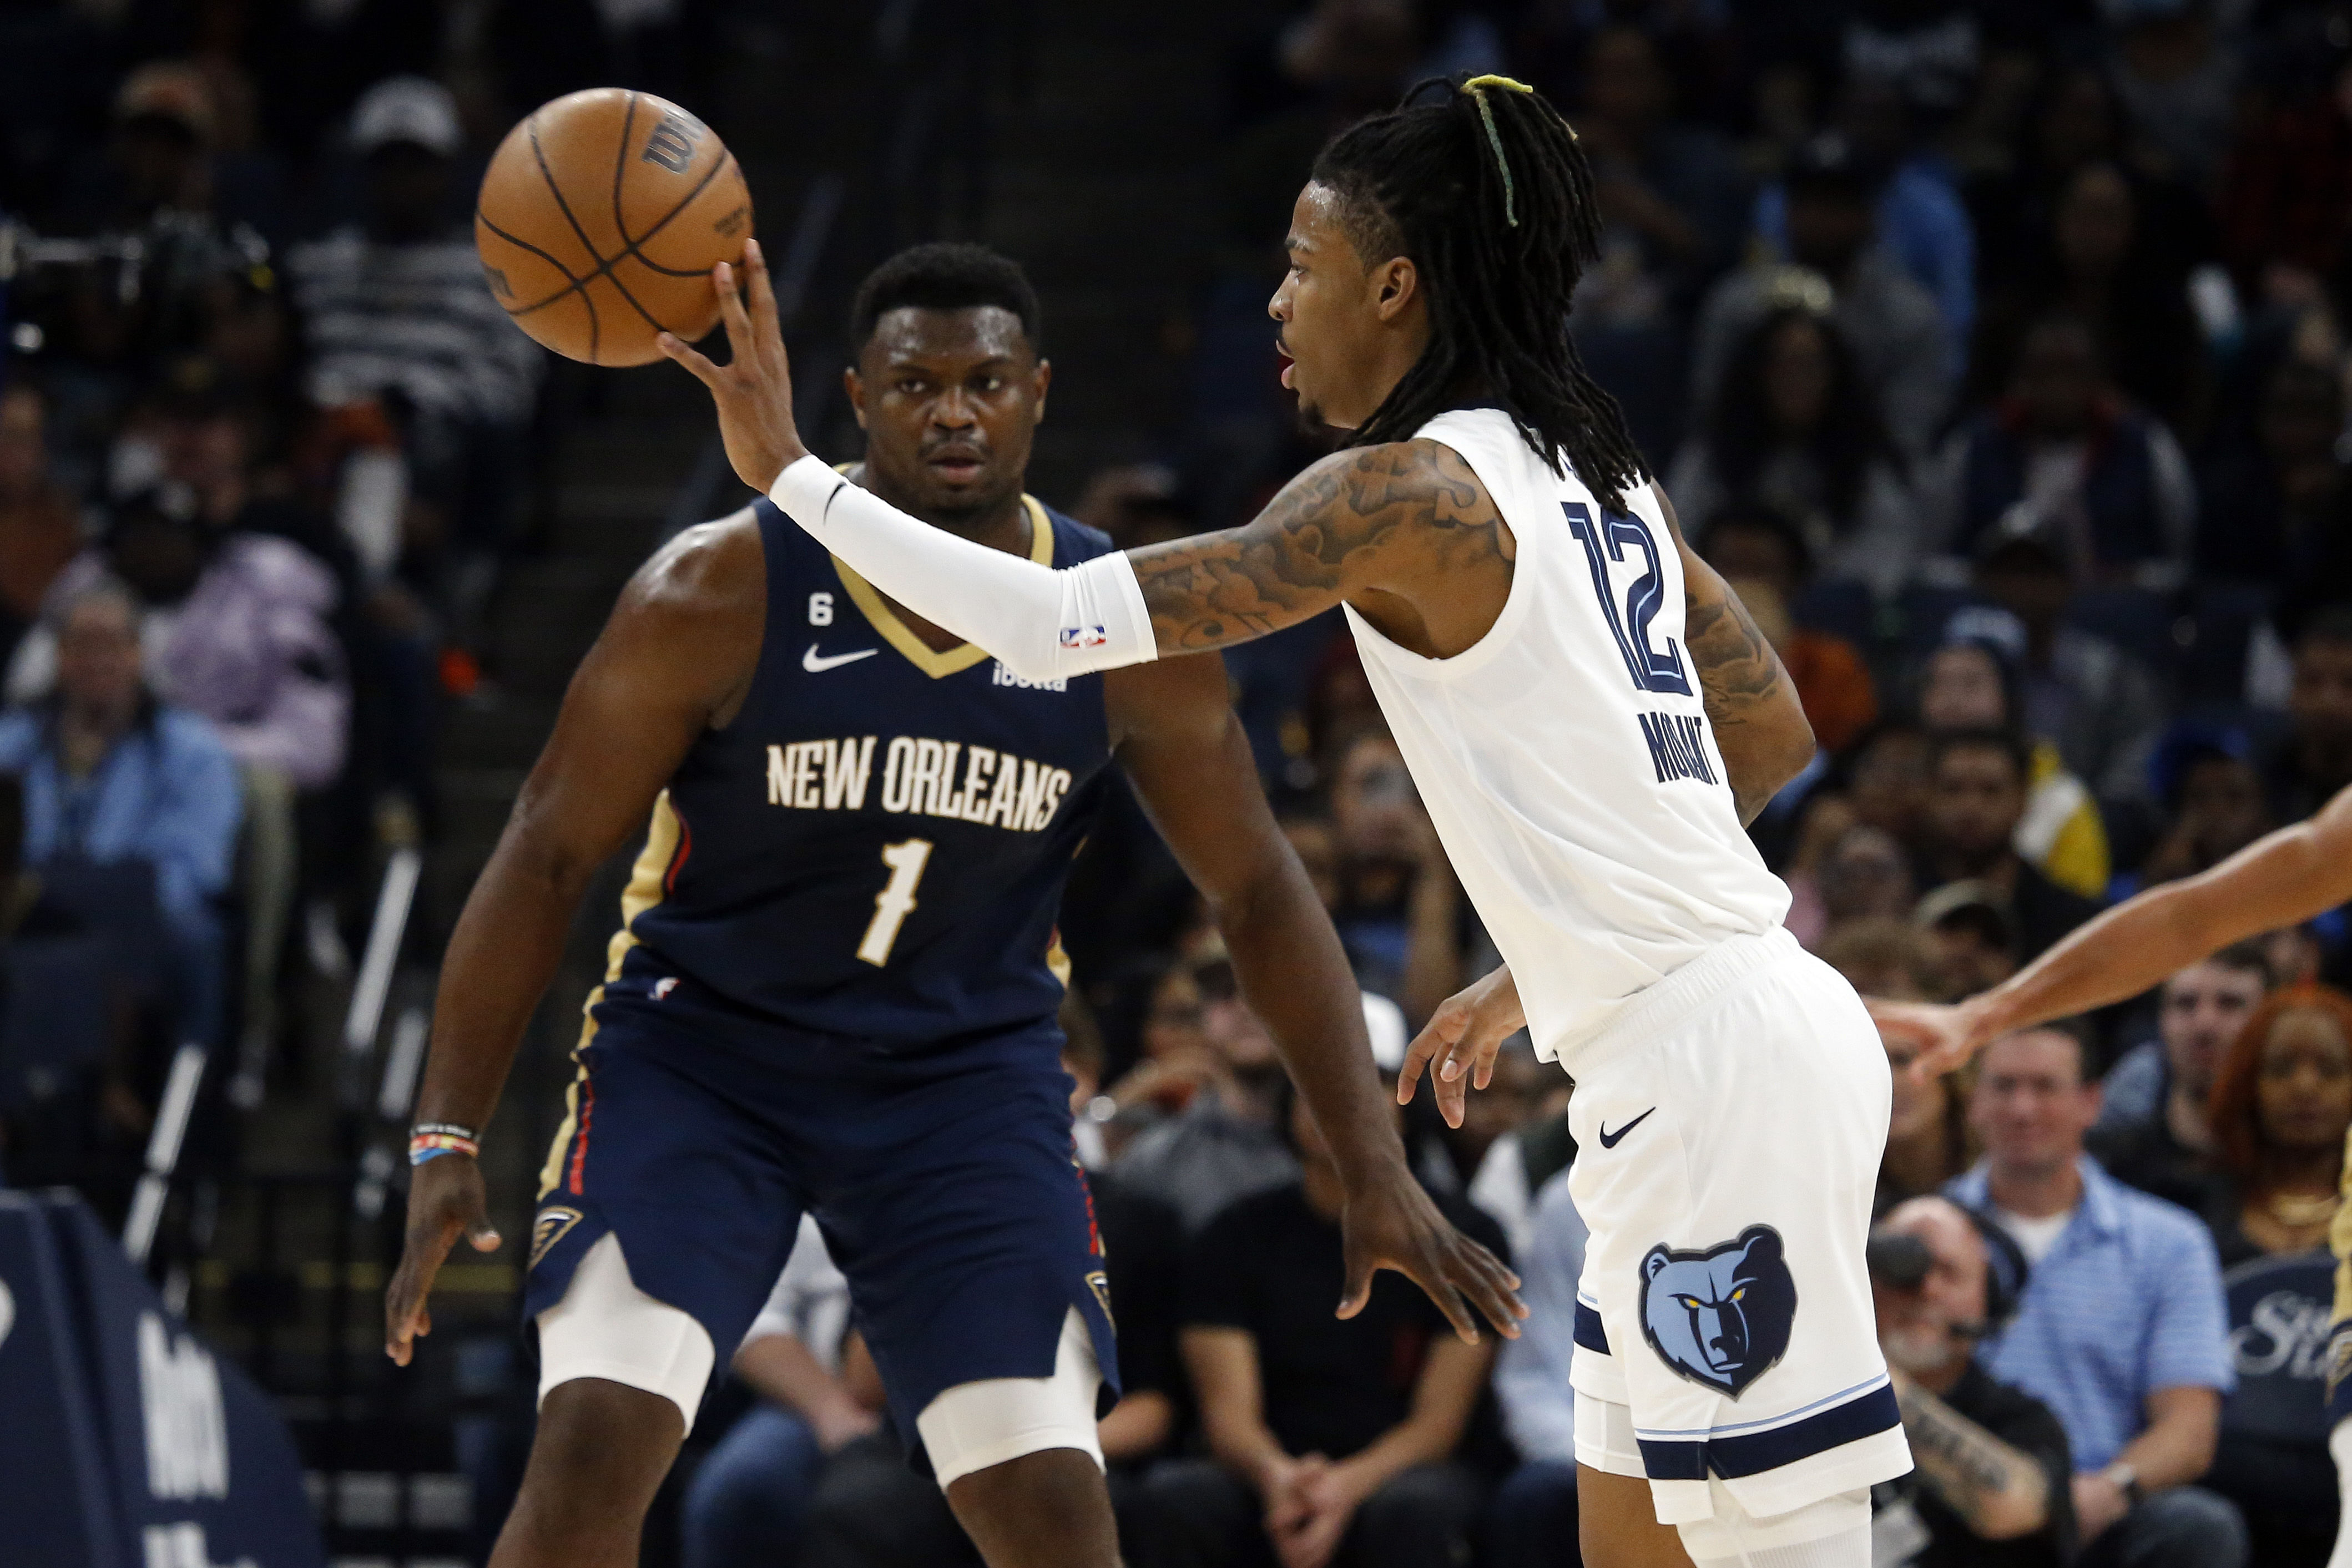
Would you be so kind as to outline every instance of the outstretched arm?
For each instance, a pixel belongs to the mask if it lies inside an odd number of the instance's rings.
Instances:
[[[743,291],[725,264],[713,271],[734,358],[722,367],[665,333],[660,346],[711,390],[730,462],[745,483],[768,493],[794,521],[891,598],[993,654],[1018,675],[1042,681],[1144,663],[1166,653],[1221,647],[1293,624],[1330,608],[1349,593],[1380,587],[1401,523],[1434,524],[1434,534],[1418,528],[1414,564],[1424,569],[1449,549],[1494,550],[1500,520],[1464,462],[1432,443],[1408,443],[1336,454],[1297,477],[1251,525],[1057,570],[941,532],[901,512],[811,458],[793,424],[790,375],[767,272],[755,242],[746,244]]]
[[[1360,1310],[1376,1268],[1393,1268],[1421,1284],[1467,1342],[1478,1337],[1474,1310],[1507,1336],[1517,1333],[1516,1280],[1502,1263],[1447,1223],[1415,1179],[1373,1067],[1357,986],[1328,915],[1268,809],[1239,722],[1230,707],[1221,660],[1184,658],[1111,674],[1106,694],[1121,760],[1160,831],[1205,898],[1226,941],[1245,1000],[1265,1019],[1340,1170],[1347,1195],[1341,1218],[1348,1270],[1340,1315]]]
[[[2309,820],[2269,834],[2202,874],[2147,890],[2089,921],[2003,984],[1954,1007],[1872,1001],[1871,1009],[1882,1030],[1923,1048],[1913,1071],[1925,1074],[1954,1071],[1998,1036],[2137,996],[2178,970],[2231,943],[2300,922],[2352,899],[2352,789],[2346,789]]]

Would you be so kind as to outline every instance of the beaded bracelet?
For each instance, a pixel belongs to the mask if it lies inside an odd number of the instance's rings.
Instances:
[[[479,1156],[478,1138],[473,1130],[453,1124],[423,1122],[413,1128],[409,1145],[409,1164],[417,1166],[446,1154],[462,1154],[471,1156]]]

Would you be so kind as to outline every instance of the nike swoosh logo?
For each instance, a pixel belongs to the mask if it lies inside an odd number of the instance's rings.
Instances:
[[[1599,1129],[1599,1140],[1603,1149],[1612,1149],[1633,1130],[1655,1111],[1657,1107],[1654,1106],[1622,1125],[1612,1134],[1603,1126]]]
[[[878,654],[879,649],[869,649],[832,656],[824,656],[819,653],[817,645],[812,643],[805,653],[802,663],[803,670],[812,674],[823,673],[840,666]]]

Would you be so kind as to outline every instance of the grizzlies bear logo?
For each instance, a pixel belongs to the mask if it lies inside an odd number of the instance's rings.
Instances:
[[[1643,1259],[1640,1305],[1644,1335],[1652,1348],[1678,1375],[1737,1398],[1787,1353],[1797,1296],[1779,1232],[1767,1225],[1748,1227],[1736,1239],[1701,1250],[1681,1251],[1657,1245]]]

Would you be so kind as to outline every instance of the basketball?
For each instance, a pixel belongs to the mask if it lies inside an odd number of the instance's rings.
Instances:
[[[510,319],[541,344],[578,361],[606,366],[638,366],[661,357],[655,337],[666,329],[690,342],[711,331],[719,311],[709,276],[716,262],[737,260],[752,231],[751,203],[738,163],[718,136],[688,110],[650,94],[607,87],[572,93],[542,105],[509,132],[488,165],[476,206],[474,236],[488,284]]]

